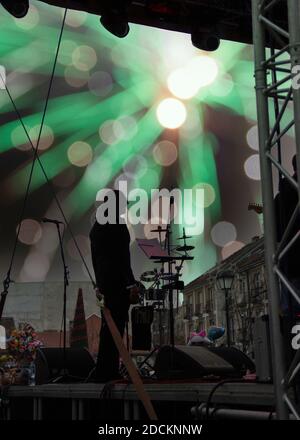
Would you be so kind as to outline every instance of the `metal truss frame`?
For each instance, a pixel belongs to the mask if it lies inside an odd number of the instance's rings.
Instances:
[[[283,235],[281,242],[277,244],[274,198],[274,168],[278,171],[280,178],[284,177],[297,190],[300,201],[300,189],[298,183],[300,179],[300,90],[295,87],[293,80],[296,73],[293,68],[300,65],[300,0],[252,0],[253,39],[255,64],[255,82],[256,88],[260,159],[262,191],[264,210],[265,254],[268,288],[270,323],[274,372],[274,383],[276,403],[276,418],[283,420],[289,418],[289,411],[300,421],[300,413],[289,391],[293,383],[293,379],[300,368],[300,348],[296,353],[294,359],[287,372],[285,371],[284,360],[283,340],[280,330],[280,284],[285,286],[300,305],[300,292],[282,271],[280,263],[295,241],[299,239],[300,231],[291,238],[290,233],[298,220],[299,208],[298,204]],[[281,163],[281,142],[283,137],[293,127],[295,132],[295,143],[297,159],[297,182]],[[285,7],[288,19],[288,26],[285,30],[272,20],[272,13],[277,6]],[[284,120],[290,105],[293,110],[293,119],[286,124]],[[276,120],[272,120],[271,106],[273,101]],[[274,41],[275,48],[268,48],[269,41]]]

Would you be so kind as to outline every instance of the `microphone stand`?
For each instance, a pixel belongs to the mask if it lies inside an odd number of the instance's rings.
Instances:
[[[63,239],[61,233],[60,226],[61,222],[55,222],[59,239],[61,257],[63,265],[64,275],[64,281],[63,304],[63,367],[61,371],[61,375],[52,381],[54,383],[66,380],[69,376],[67,368],[66,349],[66,315],[67,293],[67,288],[69,284],[69,272],[68,267],[66,263],[63,246]]]

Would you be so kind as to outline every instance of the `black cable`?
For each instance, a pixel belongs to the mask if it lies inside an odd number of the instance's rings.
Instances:
[[[206,420],[209,420],[209,408],[214,394],[220,386],[221,386],[227,383],[254,383],[254,381],[248,381],[244,379],[226,379],[219,382],[214,386],[210,392],[210,393],[206,402]]]

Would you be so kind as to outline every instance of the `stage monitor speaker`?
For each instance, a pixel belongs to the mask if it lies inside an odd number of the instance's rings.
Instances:
[[[254,367],[253,363],[245,354],[234,348],[213,348],[198,346],[175,346],[173,350],[171,346],[163,346],[159,351],[157,355],[154,367],[156,374],[159,379],[194,379],[212,375],[224,378],[241,378],[250,365]]]
[[[51,382],[62,374],[64,366],[64,357],[63,348],[42,348],[37,350],[35,362],[36,376],[36,384],[42,384]],[[70,380],[65,380],[68,382],[72,381],[83,382],[89,375],[95,366],[95,362],[87,349],[83,348],[66,348],[66,369]]]

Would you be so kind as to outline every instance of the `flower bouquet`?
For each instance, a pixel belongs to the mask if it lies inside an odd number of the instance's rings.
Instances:
[[[34,360],[37,349],[43,345],[38,339],[33,327],[26,323],[23,327],[18,330],[13,330],[7,342],[8,353],[14,358],[16,362],[19,366],[28,365]]]
[[[28,384],[31,370],[33,369],[33,363],[37,349],[43,345],[37,338],[37,336],[32,326],[26,323],[22,328],[13,330],[7,342],[7,354],[0,357],[0,384],[5,385],[17,384],[20,385]]]

